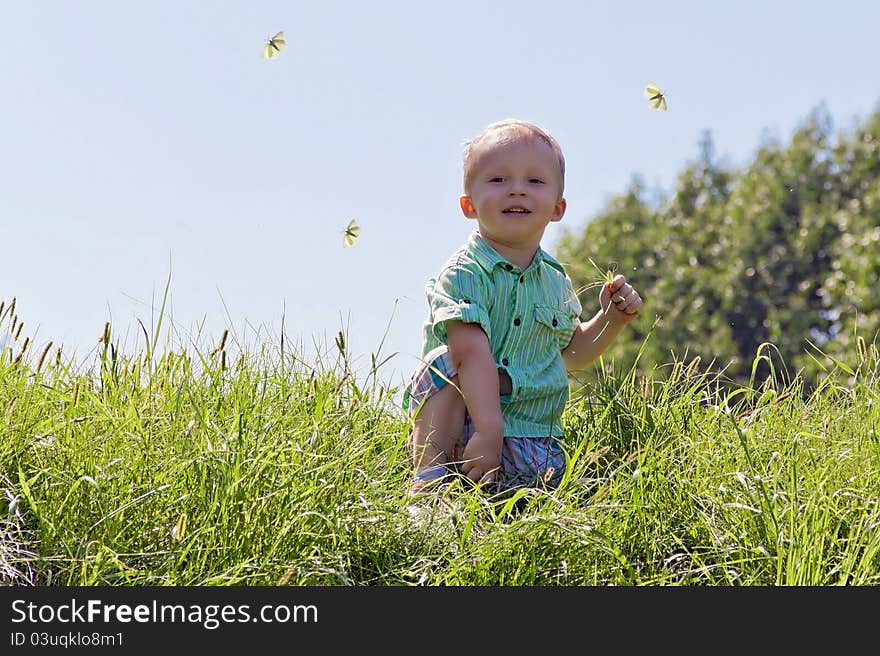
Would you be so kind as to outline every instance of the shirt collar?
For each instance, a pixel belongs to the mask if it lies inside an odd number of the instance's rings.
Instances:
[[[491,272],[495,266],[501,266],[508,270],[519,269],[516,266],[509,262],[489,244],[482,237],[477,230],[474,230],[469,239],[469,246],[472,253],[478,264],[488,272]],[[539,247],[528,269],[539,266],[543,262],[546,256],[542,248]]]

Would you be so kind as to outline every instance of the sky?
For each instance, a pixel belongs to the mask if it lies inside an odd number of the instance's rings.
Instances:
[[[144,348],[140,324],[154,332],[168,283],[164,325],[176,345],[188,348],[216,342],[227,327],[246,349],[279,343],[281,334],[316,363],[343,328],[358,372],[368,372],[372,353],[384,360],[378,377],[392,386],[404,383],[417,362],[427,308],[423,286],[476,227],[460,213],[462,144],[492,122],[509,116],[535,121],[557,136],[565,153],[567,213],[561,223],[549,225],[543,244],[549,252],[564,231],[581,229],[638,175],[651,187],[669,191],[685,165],[697,157],[699,137],[708,130],[720,159],[732,166],[744,165],[767,136],[785,141],[812,110],[824,105],[838,130],[850,128],[878,108],[880,3],[868,1],[602,2],[444,0],[440,2],[343,1],[305,2],[64,1],[4,2],[0,35],[0,300],[17,299],[17,314],[37,353],[50,340],[79,361],[88,362],[107,321],[127,352]],[[668,112],[650,110],[642,91],[653,80],[668,94]],[[283,29],[289,46],[273,61],[259,57],[266,39]],[[341,232],[352,218],[363,228],[357,245],[344,249]],[[598,299],[581,298],[586,313]]]

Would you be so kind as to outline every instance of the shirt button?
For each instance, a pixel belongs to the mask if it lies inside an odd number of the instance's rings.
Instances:
[[[519,281],[521,283],[525,282],[524,281],[524,276],[520,276]]]
[[[513,268],[514,267],[510,264],[508,263],[504,265],[504,267],[507,271],[511,271]]]
[[[556,318],[553,318],[552,323],[553,327],[557,327],[558,326],[558,322]]]
[[[504,366],[508,366],[509,364],[509,362],[508,358],[504,358],[502,359],[502,363]]]
[[[521,323],[521,321],[519,317],[516,317],[513,322],[515,326],[519,326]]]

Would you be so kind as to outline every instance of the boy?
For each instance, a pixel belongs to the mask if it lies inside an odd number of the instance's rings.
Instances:
[[[643,300],[621,274],[601,287],[599,311],[588,321],[580,322],[582,307],[562,266],[539,247],[547,224],[563,219],[564,156],[556,140],[538,125],[511,119],[493,123],[466,145],[463,158],[464,192],[459,201],[464,217],[477,221],[477,230],[425,287],[431,314],[425,324],[422,359],[405,394],[404,406],[414,419],[411,441],[415,478],[410,493],[419,493],[427,484],[442,481],[454,466],[475,483],[497,482],[503,487],[540,484],[557,485],[564,471],[565,459],[558,439],[564,437],[560,418],[569,395],[568,371],[580,369],[599,357],[626,324],[638,317]]]

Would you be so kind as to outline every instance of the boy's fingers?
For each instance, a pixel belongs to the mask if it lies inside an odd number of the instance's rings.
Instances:
[[[618,308],[628,314],[634,314],[638,313],[642,305],[642,301],[638,294],[633,294],[627,302],[619,304]]]
[[[612,302],[617,302],[618,294],[618,288],[615,288],[613,283],[607,283],[600,296],[600,301],[602,298],[606,298]]]
[[[462,472],[473,482],[479,484],[489,483],[493,482],[498,468],[497,467],[485,472],[478,466],[472,465],[466,472],[463,465],[462,468]]]

